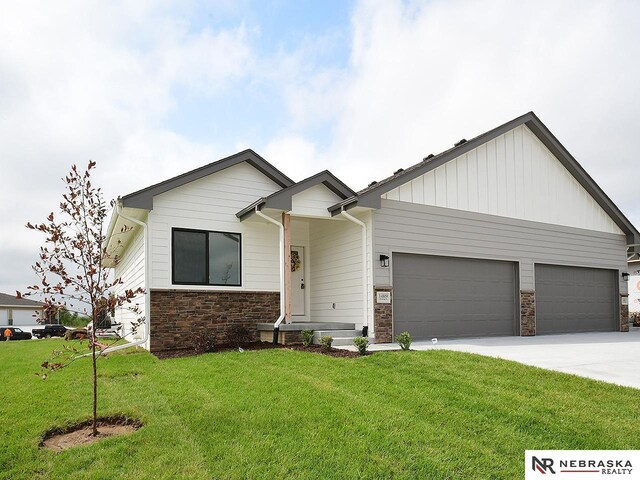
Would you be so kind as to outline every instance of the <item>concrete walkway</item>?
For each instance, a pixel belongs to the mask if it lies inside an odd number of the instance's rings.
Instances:
[[[445,349],[473,353],[516,361],[525,364],[572,374],[621,385],[640,388],[640,328],[632,328],[629,333],[614,332],[549,335],[530,337],[499,337],[458,340],[439,340],[435,345],[430,341],[413,342],[411,349],[418,350]],[[370,347],[370,351],[394,350],[399,348],[397,344],[375,344]]]

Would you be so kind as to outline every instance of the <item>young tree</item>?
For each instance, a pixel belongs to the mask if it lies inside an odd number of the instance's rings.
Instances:
[[[34,224],[28,223],[27,228],[46,234],[44,245],[40,248],[39,259],[33,267],[40,279],[40,283],[28,287],[24,296],[36,294],[41,295],[46,308],[51,310],[70,309],[75,304],[85,304],[95,327],[87,330],[88,344],[92,361],[93,417],[92,434],[97,436],[97,403],[98,397],[97,360],[107,346],[97,341],[95,328],[105,316],[117,308],[125,306],[139,314],[138,308],[132,302],[136,296],[144,293],[143,289],[116,291],[116,287],[123,284],[120,278],[112,278],[110,270],[103,267],[104,261],[109,258],[117,263],[118,258],[108,252],[105,245],[108,209],[100,188],[93,187],[90,176],[97,163],[90,161],[85,171],[81,173],[74,164],[69,174],[63,179],[66,186],[60,206],[60,220],[51,212],[44,223]],[[41,365],[44,370],[43,379],[47,376],[46,371],[54,371],[64,367],[82,356],[77,349],[66,347],[66,354],[54,350],[54,358],[63,357],[65,361],[46,361]],[[140,325],[144,319],[139,317],[135,325]],[[121,234],[132,227],[125,227]],[[23,295],[17,291],[18,298]]]

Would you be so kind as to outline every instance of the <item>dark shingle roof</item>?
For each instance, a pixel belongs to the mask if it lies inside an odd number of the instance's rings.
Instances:
[[[256,206],[263,208],[274,208],[286,210],[291,210],[292,206],[292,196],[316,185],[322,184],[342,199],[355,195],[355,192],[329,171],[325,170],[289,186],[277,191],[270,195],[257,200],[237,213],[236,216],[242,220],[252,213]]]
[[[30,306],[35,307],[43,307],[44,305],[43,303],[25,298],[18,299],[15,295],[0,293],[0,306],[5,306],[28,307]]]

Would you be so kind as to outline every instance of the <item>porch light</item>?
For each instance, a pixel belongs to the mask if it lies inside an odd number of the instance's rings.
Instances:
[[[622,277],[623,281],[629,281],[630,275],[628,272],[622,272]]]
[[[380,258],[380,263],[382,267],[389,267],[389,256],[387,255],[381,254],[379,258]]]

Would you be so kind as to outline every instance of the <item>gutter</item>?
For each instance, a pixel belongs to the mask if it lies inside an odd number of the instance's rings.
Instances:
[[[278,341],[279,327],[285,317],[285,290],[284,251],[284,225],[281,223],[269,217],[260,211],[258,205],[256,205],[255,210],[256,215],[279,227],[279,253],[280,287],[280,315],[274,324],[273,335],[273,343],[277,345]]]
[[[128,348],[145,344],[148,342],[150,333],[150,293],[148,288],[149,278],[149,268],[150,262],[148,244],[148,231],[147,224],[136,219],[124,215],[121,210],[122,206],[120,200],[116,204],[116,215],[121,217],[126,220],[141,226],[143,229],[144,241],[145,268],[144,285],[143,287],[145,291],[145,311],[144,334],[142,339],[122,345],[118,345],[113,347],[109,347],[101,351],[100,354],[104,354]],[[78,358],[93,355],[90,353],[79,356]],[[115,220],[112,224],[115,225]]]
[[[369,310],[368,293],[369,287],[367,265],[367,231],[365,223],[346,212],[344,204],[341,208],[340,214],[347,219],[361,227],[362,237],[362,268],[363,290],[362,294],[363,308],[364,313],[363,317],[362,336],[368,337],[368,314]]]

